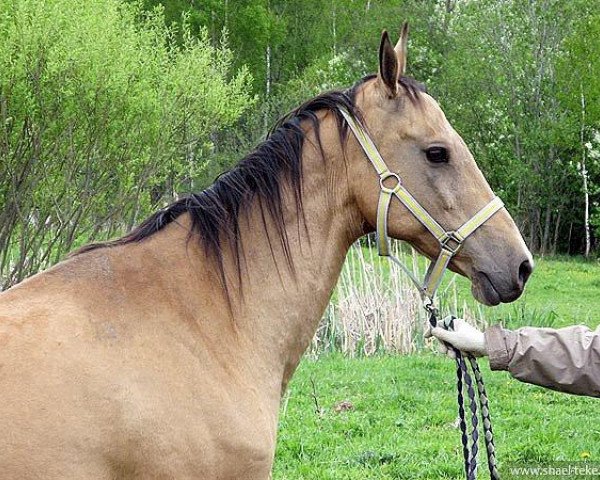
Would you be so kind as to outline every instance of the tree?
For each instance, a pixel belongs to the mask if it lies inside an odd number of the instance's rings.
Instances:
[[[455,122],[462,133],[470,139],[475,154],[494,187],[498,189],[515,215],[531,249],[543,253],[555,251],[561,224],[574,208],[572,192],[576,183],[577,172],[570,166],[576,141],[571,130],[565,128],[565,122],[574,114],[558,101],[560,87],[556,71],[565,36],[576,13],[564,8],[563,2],[544,0],[533,2],[516,0],[507,2],[460,2],[454,18],[450,23],[451,48],[444,63],[443,88],[447,113]]]
[[[591,229],[592,218],[598,218],[598,195],[600,191],[600,167],[598,163],[596,140],[600,127],[600,54],[600,46],[596,40],[600,34],[600,15],[594,7],[594,2],[576,2],[569,7],[576,9],[572,30],[565,40],[565,47],[558,64],[558,72],[560,85],[558,99],[565,108],[572,112],[571,128],[579,132],[579,160],[572,162],[576,167],[581,177],[581,190],[583,213],[582,217],[585,242],[584,253],[587,258],[591,249],[592,234]]]
[[[70,0],[0,0],[0,279],[5,286],[56,261],[74,246],[90,239],[110,236],[134,224],[162,199],[168,199],[180,189],[192,189],[196,178],[201,176],[213,148],[211,136],[235,122],[253,102],[247,87],[251,79],[246,69],[231,73],[232,53],[226,46],[213,47],[204,28],[194,37],[184,21],[179,45],[173,42],[174,32],[166,27],[161,9],[145,15],[138,7],[115,0],[96,0],[85,2]]]

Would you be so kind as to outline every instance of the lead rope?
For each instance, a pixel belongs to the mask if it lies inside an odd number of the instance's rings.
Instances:
[[[477,480],[477,460],[479,433],[479,421],[477,413],[477,401],[472,378],[469,372],[465,358],[468,360],[474,375],[481,414],[483,434],[491,480],[500,480],[500,475],[497,469],[492,427],[486,390],[479,366],[475,357],[470,354],[464,354],[453,346],[445,342],[445,346],[453,351],[455,355],[457,382],[457,398],[459,417],[459,424],[463,449],[464,467],[467,480]],[[469,406],[471,414],[471,424],[470,445],[467,430],[464,393],[465,385],[469,401]],[[430,315],[429,322],[433,328],[438,324],[437,312],[436,308],[428,308]],[[442,326],[449,330],[453,329],[454,316],[449,323],[442,322]]]
[[[476,381],[483,425],[484,440],[485,444],[488,463],[488,467],[490,472],[490,478],[493,480],[499,480],[500,478],[496,463],[495,447],[493,437],[493,432],[489,410],[487,394],[479,366],[475,357],[469,354],[467,357],[471,365]]]

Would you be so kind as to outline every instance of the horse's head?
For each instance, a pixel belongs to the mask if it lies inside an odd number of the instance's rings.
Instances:
[[[406,25],[395,49],[384,31],[379,53],[379,75],[359,86],[355,101],[370,135],[390,170],[397,173],[403,185],[435,220],[446,230],[454,230],[472,217],[494,198],[494,194],[478,167],[465,142],[450,124],[436,101],[425,92],[416,91],[416,82],[405,78],[407,30]],[[490,305],[513,301],[519,297],[533,268],[533,260],[516,225],[506,209],[501,209],[470,235],[452,259],[449,268],[471,279],[473,295],[482,303]],[[362,215],[370,225],[376,226],[380,185],[375,171],[355,141],[349,145],[348,157],[352,165],[351,188]],[[389,236],[407,241],[430,258],[435,258],[440,251],[440,243],[398,199],[392,199],[388,217]]]

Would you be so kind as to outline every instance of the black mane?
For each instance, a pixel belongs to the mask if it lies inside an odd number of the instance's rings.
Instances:
[[[305,133],[301,125],[306,121],[316,134],[318,146],[322,150],[317,112],[327,110],[335,115],[340,139],[343,145],[347,132],[346,124],[338,108],[343,107],[352,115],[360,120],[362,115],[355,105],[355,97],[359,86],[375,77],[371,75],[364,78],[350,89],[343,91],[332,91],[321,94],[309,100],[280,119],[263,142],[231,169],[218,176],[212,185],[203,191],[186,196],[153,214],[131,232],[116,240],[90,244],[81,248],[74,254],[78,254],[102,248],[142,241],[159,231],[185,213],[190,215],[192,225],[190,235],[197,234],[207,255],[216,259],[222,284],[226,288],[227,283],[224,274],[222,249],[227,243],[234,254],[241,286],[241,260],[240,215],[247,211],[255,199],[259,202],[265,229],[267,224],[267,215],[273,221],[288,265],[293,270],[282,205],[282,190],[285,181],[293,193],[299,218],[303,218],[302,185],[303,176],[301,159]],[[425,89],[409,77],[403,77],[399,80],[411,99],[417,98],[419,92]],[[270,248],[273,239],[269,238]]]

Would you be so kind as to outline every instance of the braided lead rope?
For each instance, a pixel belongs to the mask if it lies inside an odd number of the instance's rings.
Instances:
[[[456,361],[457,389],[457,399],[459,415],[459,424],[461,432],[461,440],[463,448],[464,466],[467,480],[476,480],[477,474],[477,459],[479,434],[478,430],[477,401],[476,396],[478,397],[482,420],[484,438],[490,476],[491,480],[500,480],[500,475],[497,469],[492,427],[486,390],[478,363],[475,357],[470,354],[463,354],[453,346],[445,342],[445,346],[454,352]],[[471,446],[469,446],[469,437],[467,433],[464,391],[465,385],[469,399],[471,414],[471,422],[473,429],[471,433]],[[437,324],[437,309],[431,305],[426,305],[426,309],[430,314],[429,322],[434,328]],[[473,372],[477,389],[477,396],[473,387],[473,382],[465,360],[466,356]],[[444,324],[444,328],[451,329],[454,325],[448,325]]]
[[[470,475],[471,455],[468,440],[465,411],[464,407],[463,380],[463,370],[458,359],[459,352],[452,347],[457,355],[456,359],[457,391],[457,398],[459,418],[459,423],[461,434],[461,438],[464,462],[465,473],[467,480],[471,480]]]
[[[471,376],[468,372],[467,364],[461,354],[461,359],[463,364],[465,381],[467,388],[471,413],[471,422],[472,426],[471,439],[472,442],[471,447],[471,456],[470,473],[473,479],[475,479],[477,475],[477,464],[478,444],[479,438],[478,419],[477,402],[476,395]]]
[[[500,475],[497,468],[496,462],[495,447],[493,437],[493,432],[489,410],[487,394],[479,366],[475,357],[471,355],[467,355],[476,380],[483,426],[484,437],[491,480],[500,480]]]
[[[457,399],[459,418],[459,424],[461,432],[461,439],[463,454],[465,474],[467,480],[476,480],[476,467],[477,435],[478,437],[477,426],[476,405],[474,402],[474,393],[470,376],[465,362],[460,351],[456,349],[453,345],[443,342],[446,347],[454,352],[456,363],[457,391]],[[464,391],[465,383],[467,387],[467,392],[469,396],[472,416],[471,421],[473,428],[471,435],[471,448],[469,445],[469,437],[467,432]],[[436,327],[438,323],[438,310],[431,303],[424,306],[429,313],[429,322],[432,327]],[[444,323],[444,328],[452,328]],[[472,453],[475,449],[475,455]]]
[[[477,402],[475,396],[472,379],[468,370],[467,365],[461,352],[452,347],[456,356],[457,372],[459,369],[462,379],[462,383],[466,386],[471,414],[471,421],[472,429],[470,434],[471,440],[471,445],[467,447],[468,459],[465,464],[465,468],[467,480],[475,480],[477,475],[477,461],[479,433],[478,428]],[[462,417],[461,422],[466,424],[464,403],[465,402],[461,387],[461,395],[458,396],[459,412],[459,417],[462,410]],[[463,441],[463,453],[464,451],[464,439]]]

